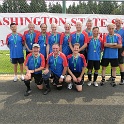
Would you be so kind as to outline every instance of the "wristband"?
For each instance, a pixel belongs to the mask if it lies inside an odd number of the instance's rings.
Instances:
[[[60,78],[64,79],[64,76],[62,75],[61,74]]]

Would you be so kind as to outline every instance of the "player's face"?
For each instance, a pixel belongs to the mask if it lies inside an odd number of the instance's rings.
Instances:
[[[74,46],[73,53],[77,54],[79,51],[79,46]]]
[[[88,22],[86,23],[87,29],[91,29],[92,27],[92,23],[90,22]]]
[[[54,32],[55,33],[57,29],[57,26],[55,25],[51,25],[52,32]]]
[[[109,34],[112,35],[114,34],[114,31],[115,27],[113,26],[109,26],[108,29]]]
[[[64,29],[65,27],[65,32],[69,33],[70,31],[70,27],[71,29],[70,25],[65,25]]]
[[[33,24],[29,24],[29,26],[28,27],[30,32],[33,32],[35,27]]]
[[[57,45],[53,45],[52,48],[54,54],[58,54],[59,50],[59,46]]]
[[[81,31],[82,29],[82,24],[79,22],[77,22],[76,25],[76,29],[77,31]]]
[[[9,28],[13,31],[11,32],[16,32],[17,30],[17,26],[15,25],[13,25]]]
[[[99,30],[100,29],[96,28],[91,32],[93,32],[93,36],[96,37],[98,37],[99,31]]]
[[[115,22],[116,27],[121,27],[122,21],[120,19],[116,19]]]
[[[48,27],[44,24],[42,24],[41,29],[42,32],[46,32],[47,28]]]
[[[35,47],[33,48],[32,49],[34,54],[37,55],[39,53],[40,49],[39,47]]]

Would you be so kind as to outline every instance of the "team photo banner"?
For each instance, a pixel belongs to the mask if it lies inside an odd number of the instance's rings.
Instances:
[[[114,23],[116,18],[121,18],[123,23],[124,21],[124,15],[111,15],[93,14],[64,14],[46,13],[1,13],[0,16],[0,50],[8,50],[8,48],[6,44],[6,38],[7,34],[11,33],[10,26],[10,24],[14,22],[18,25],[17,28],[17,32],[23,34],[24,31],[27,30],[28,30],[28,24],[31,22],[35,24],[35,29],[40,31],[40,25],[43,23],[47,24],[48,28],[47,27],[47,31],[51,31],[51,25],[52,23],[56,23],[58,27],[57,26],[57,31],[60,32],[64,32],[64,24],[66,23],[70,23],[71,25],[71,31],[75,31],[75,27],[76,21],[81,21],[83,25],[82,29],[83,31],[86,27],[86,23],[88,19],[91,19],[93,23],[93,26],[98,26],[100,29],[100,33],[107,33],[107,29],[106,26],[110,23]],[[124,23],[121,25],[124,26]]]

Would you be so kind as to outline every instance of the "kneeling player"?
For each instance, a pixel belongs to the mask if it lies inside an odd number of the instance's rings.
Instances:
[[[72,87],[72,83],[73,81],[76,85],[77,92],[78,91],[82,91],[82,78],[83,76],[87,65],[86,62],[84,55],[79,53],[80,45],[81,44],[77,43],[74,44],[73,53],[67,56],[68,62],[68,70],[69,76],[68,74],[65,80],[68,84],[69,82],[68,87],[70,90]]]

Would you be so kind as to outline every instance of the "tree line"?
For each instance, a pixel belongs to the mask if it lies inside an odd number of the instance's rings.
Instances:
[[[45,0],[31,0],[30,4],[29,2],[28,4],[26,0],[4,0],[2,4],[1,6],[0,4],[0,12],[3,13],[34,13],[41,12],[58,13],[62,13],[62,5],[58,2],[54,3],[50,2],[48,6],[45,2]],[[121,2],[102,1],[98,2],[94,1],[89,1],[85,2],[79,1],[78,5],[77,3],[76,5],[75,2],[67,8],[66,9],[66,13],[71,14],[112,14],[123,15],[124,13],[124,2],[119,3]]]

